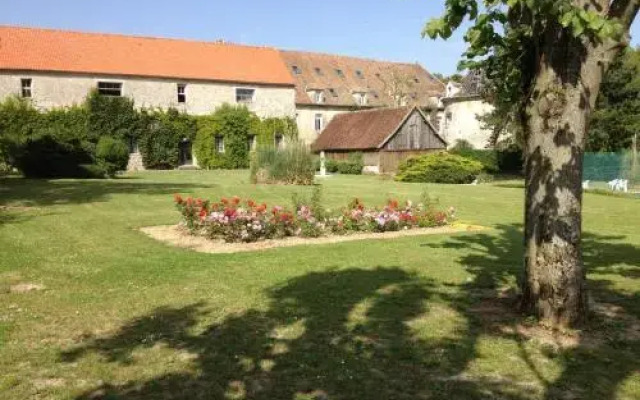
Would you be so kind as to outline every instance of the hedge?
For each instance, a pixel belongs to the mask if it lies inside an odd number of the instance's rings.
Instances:
[[[224,105],[208,116],[200,117],[190,116],[175,109],[159,110],[136,109],[133,100],[123,97],[101,96],[93,90],[82,105],[40,112],[27,100],[12,95],[0,103],[0,164],[6,169],[16,167],[30,177],[65,177],[92,176],[101,171],[113,176],[114,168],[125,169],[123,150],[129,144],[137,142],[146,169],[171,169],[179,166],[179,146],[182,141],[187,140],[194,143],[196,157],[203,168],[245,168],[249,166],[249,135],[255,135],[259,146],[273,146],[277,133],[290,140],[297,138],[297,126],[292,118],[269,118],[262,121],[245,107]],[[215,136],[224,137],[225,153],[217,153],[215,147]],[[113,138],[104,145],[103,153],[99,158],[96,152],[100,138]]]

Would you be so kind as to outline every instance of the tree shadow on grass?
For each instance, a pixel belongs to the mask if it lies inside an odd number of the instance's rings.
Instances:
[[[105,180],[39,180],[16,178],[10,178],[4,179],[0,178],[0,205],[18,203],[24,206],[44,206],[60,204],[77,204],[104,201],[112,194],[140,194],[155,195],[172,194],[178,192],[188,192],[196,189],[216,187],[214,185],[203,185],[188,183],[157,183],[140,181],[130,178],[121,178]]]
[[[456,261],[470,272],[473,279],[459,286],[446,287],[398,268],[352,269],[309,274],[294,278],[268,291],[270,300],[266,309],[251,309],[204,327],[199,324],[209,313],[206,304],[200,303],[180,308],[161,308],[129,322],[113,335],[92,339],[62,354],[62,361],[71,362],[94,352],[116,366],[145,362],[138,352],[157,347],[171,349],[190,362],[190,366],[151,378],[95,387],[76,398],[81,399],[361,399],[534,399],[614,399],[620,384],[640,368],[640,342],[637,334],[640,300],[637,294],[626,294],[614,289],[614,283],[602,280],[590,282],[594,296],[600,301],[590,325],[583,331],[567,333],[547,329],[515,312],[514,277],[519,271],[522,238],[519,227],[504,225],[493,234],[456,235],[443,244],[459,257]],[[639,258],[640,249],[609,237],[585,235],[585,260],[592,270],[601,270]],[[514,342],[519,350],[503,354],[504,363],[515,362],[528,368],[527,381],[507,368],[492,373],[473,371],[473,365],[484,357],[478,346],[482,339]],[[456,324],[454,329],[439,331],[438,321]],[[548,370],[549,363],[559,367],[558,373]]]
[[[471,251],[456,260],[474,277],[463,290],[466,297],[479,299],[466,309],[458,309],[469,319],[478,321],[478,316],[483,316],[484,320],[480,321],[479,328],[489,335],[514,339],[520,346],[520,355],[543,386],[545,399],[615,399],[621,383],[640,370],[640,292],[629,293],[616,289],[616,282],[640,279],[640,247],[624,242],[625,236],[584,233],[582,243],[584,263],[589,275],[588,284],[593,299],[592,314],[587,325],[582,330],[574,332],[560,332],[545,328],[517,313],[514,281],[519,281],[522,270],[523,237],[520,225],[499,225],[497,234],[460,235],[453,238],[443,246],[453,249],[467,249]],[[558,361],[562,367],[562,374],[556,379],[547,379],[541,371],[541,364],[527,349],[526,343],[532,341],[542,343],[541,349],[548,359]],[[615,281],[601,278],[613,277]]]
[[[105,385],[82,394],[78,399],[206,399],[239,398],[256,399],[414,399],[450,396],[457,398],[484,398],[487,392],[502,393],[501,398],[518,398],[502,392],[498,383],[460,379],[459,374],[474,356],[474,337],[445,336],[428,340],[422,339],[412,330],[412,322],[430,311],[429,302],[436,293],[432,282],[407,273],[398,268],[379,268],[371,270],[348,270],[307,274],[270,291],[271,303],[267,311],[250,310],[198,331],[197,322],[206,312],[204,303],[180,308],[162,308],[130,322],[111,337],[94,339],[63,354],[63,361],[72,362],[87,353],[99,353],[110,363],[131,364],[133,351],[160,344],[190,356],[197,372],[169,373],[144,382],[134,381],[121,385]]]

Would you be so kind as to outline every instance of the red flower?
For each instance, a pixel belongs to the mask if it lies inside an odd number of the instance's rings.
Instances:
[[[189,197],[186,199],[186,203],[188,206],[192,206],[193,204],[193,198]]]
[[[263,204],[261,205],[256,208],[256,212],[260,213],[264,213],[266,211],[267,207],[267,205],[265,204]]]
[[[392,199],[391,201],[390,199],[388,205],[393,209],[397,209],[399,205],[398,201]]]
[[[223,198],[222,197],[221,202],[223,205],[227,205],[229,204],[229,200],[227,198]]]
[[[235,196],[232,199],[232,201],[234,205],[238,205],[241,201],[241,199],[239,197]]]
[[[207,210],[203,208],[202,210],[201,208],[199,215],[201,219],[203,219],[208,215]]]
[[[183,203],[183,199],[180,194],[176,193],[175,195],[174,193],[174,200],[177,204],[181,204]]]
[[[232,217],[236,215],[236,210],[232,208],[225,208],[224,215],[227,217]]]
[[[197,198],[196,200],[196,204],[198,207],[202,207],[203,203],[203,200],[201,198]]]
[[[219,203],[213,203],[211,206],[211,210],[214,211],[218,211],[220,207],[221,207]]]
[[[248,201],[247,199],[247,203],[248,207],[253,208],[257,205],[256,204],[253,200],[249,199]]]

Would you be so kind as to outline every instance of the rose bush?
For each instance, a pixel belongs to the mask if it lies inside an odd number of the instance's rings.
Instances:
[[[266,203],[258,203],[250,199],[243,200],[238,197],[222,198],[218,203],[202,199],[189,197],[185,199],[177,193],[174,199],[177,208],[182,216],[181,225],[188,229],[191,234],[205,236],[211,239],[221,239],[227,242],[255,242],[260,240],[290,237],[318,237],[329,234],[348,234],[354,232],[384,232],[408,229],[442,226],[448,224],[455,219],[455,211],[452,207],[445,211],[439,210],[432,201],[417,204],[407,201],[402,204],[394,199],[389,200],[384,207],[367,208],[361,200],[355,199],[344,209],[335,215],[324,211],[313,213],[320,208],[316,205],[296,204],[294,212],[280,206],[268,207]]]

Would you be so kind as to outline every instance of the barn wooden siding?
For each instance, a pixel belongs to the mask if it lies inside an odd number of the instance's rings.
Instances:
[[[384,150],[394,151],[405,150],[424,150],[445,149],[447,145],[437,137],[435,132],[418,111],[414,110],[412,114],[407,119],[403,125],[393,137],[384,145]]]
[[[413,157],[420,156],[431,152],[438,151],[442,151],[437,149],[422,149],[422,150],[382,151],[378,152],[379,158],[379,167],[380,173],[385,174],[391,174],[397,172],[398,167],[400,163],[408,158]]]

